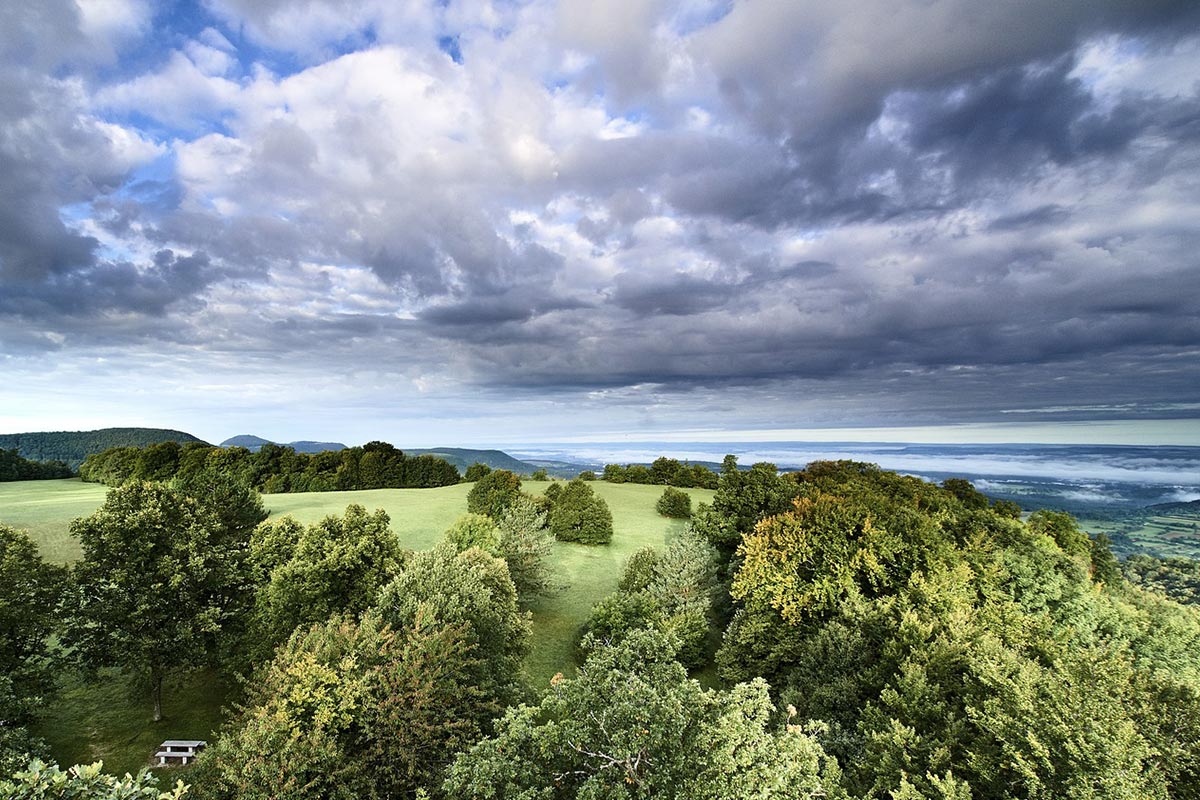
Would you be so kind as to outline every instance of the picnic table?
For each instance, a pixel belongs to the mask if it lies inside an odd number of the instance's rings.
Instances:
[[[190,759],[194,759],[206,746],[206,742],[201,740],[166,740],[160,746],[160,750],[154,756],[159,759],[159,766],[166,765],[169,759],[176,758],[180,759],[182,765],[186,765]]]

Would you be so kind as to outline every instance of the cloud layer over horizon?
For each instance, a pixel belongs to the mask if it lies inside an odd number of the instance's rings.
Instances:
[[[805,0],[480,2],[49,0],[0,9],[0,399],[0,427],[13,430],[140,419],[276,436],[426,435],[463,441],[503,427],[509,438],[628,428],[886,426],[1007,420],[1196,418],[1200,396],[1200,7],[1166,0],[863,2],[844,7]]]

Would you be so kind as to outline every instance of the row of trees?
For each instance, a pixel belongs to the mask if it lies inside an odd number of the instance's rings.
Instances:
[[[62,461],[48,461],[44,462],[28,460],[22,457],[17,449],[0,449],[0,482],[65,478],[72,477],[73,471]]]
[[[651,465],[631,464],[627,465],[613,464],[605,465],[602,475],[603,480],[614,483],[654,484],[688,488],[716,489],[718,485],[718,474],[702,464],[687,464],[673,458],[661,457],[653,461]]]
[[[116,487],[134,481],[167,481],[175,479],[189,483],[213,480],[242,483],[265,493],[354,490],[388,488],[424,488],[457,484],[461,479],[456,468],[446,460],[427,454],[410,456],[386,442],[371,442],[363,446],[310,454],[297,452],[290,447],[267,443],[256,454],[242,447],[222,448],[196,442],[183,445],[168,441],[144,447],[116,447],[87,457],[79,469],[81,479]]]

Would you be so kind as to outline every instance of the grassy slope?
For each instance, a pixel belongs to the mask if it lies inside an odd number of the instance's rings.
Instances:
[[[553,556],[556,581],[563,586],[554,596],[542,600],[534,609],[533,647],[526,665],[535,686],[543,686],[557,671],[572,672],[574,638],[595,603],[615,589],[621,567],[630,553],[646,545],[659,546],[684,529],[686,523],[661,517],[653,510],[662,487],[594,482],[591,486],[608,503],[614,517],[614,541],[608,546],[594,547],[557,542]],[[416,490],[374,490],[353,492],[269,495],[263,499],[274,517],[289,514],[308,524],[330,514],[340,514],[348,503],[359,503],[371,511],[382,507],[391,517],[391,526],[405,547],[424,550],[437,542],[446,528],[466,509],[466,495],[471,485]],[[694,503],[711,502],[713,491],[689,489]],[[548,483],[526,481],[523,490],[541,494]]]
[[[90,514],[102,505],[108,488],[97,484],[84,483],[77,479],[9,482],[0,482],[0,523],[27,530],[47,560],[60,564],[75,560],[81,555],[79,545],[67,530],[72,519]]]
[[[166,720],[156,727],[150,723],[148,698],[131,693],[125,682],[116,677],[92,685],[71,681],[58,701],[49,709],[36,732],[50,742],[54,756],[66,764],[103,758],[111,771],[135,770],[144,764],[158,743],[167,738],[207,738],[218,724],[228,690],[201,671],[164,690]],[[526,663],[534,687],[542,688],[556,672],[573,672],[574,637],[589,615],[592,605],[615,589],[622,564],[629,554],[645,545],[660,546],[685,528],[685,523],[661,518],[653,509],[662,487],[596,482],[591,485],[609,505],[614,517],[614,539],[610,545],[593,547],[558,542],[552,557],[556,580],[564,587],[535,606],[532,649]],[[455,518],[466,511],[468,484],[434,489],[419,489],[267,495],[263,500],[273,517],[289,514],[308,524],[330,514],[341,514],[349,503],[359,503],[371,511],[382,507],[391,517],[391,526],[405,548],[424,549],[436,543]],[[79,547],[67,530],[71,519],[90,513],[102,504],[106,488],[73,480],[0,483],[0,521],[29,530],[47,558],[62,563],[79,557]],[[711,501],[713,491],[690,490],[694,504]],[[548,483],[525,482],[524,490],[540,494]]]

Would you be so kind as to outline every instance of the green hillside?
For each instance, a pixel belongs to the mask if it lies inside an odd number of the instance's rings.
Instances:
[[[504,469],[519,474],[528,474],[534,471],[537,467],[526,462],[518,460],[500,450],[485,450],[461,448],[433,448],[429,449],[407,448],[403,451],[410,455],[432,455],[443,459],[451,463],[463,474],[472,463],[482,463],[494,469]]]
[[[166,441],[183,443],[203,441],[192,435],[178,430],[148,428],[107,428],[91,431],[70,431],[0,434],[0,449],[15,449],[25,458],[37,461],[61,460],[75,470],[89,454],[98,453],[113,447],[130,446],[141,447]]]

